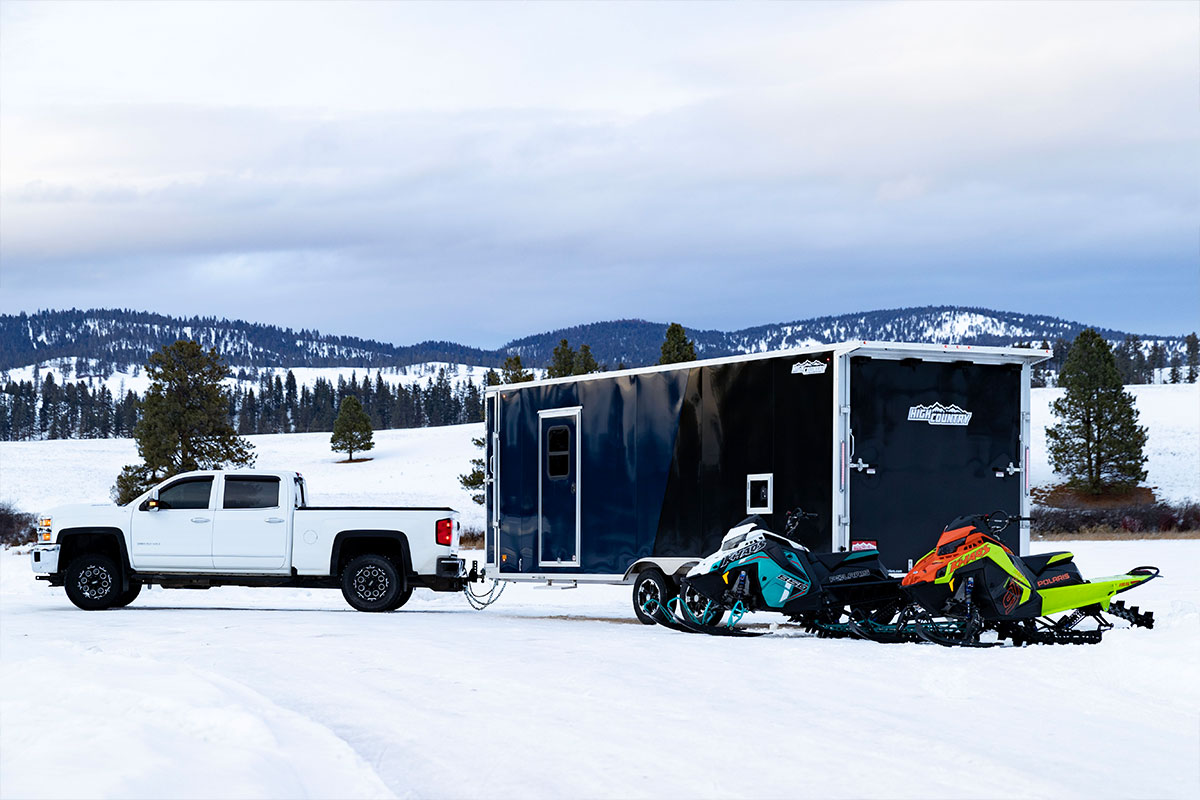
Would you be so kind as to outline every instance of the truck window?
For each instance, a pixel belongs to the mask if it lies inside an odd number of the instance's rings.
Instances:
[[[280,479],[276,477],[226,477],[223,504],[223,509],[249,509],[272,508],[279,506]]]
[[[167,510],[176,509],[208,509],[213,479],[210,477],[185,479],[174,483],[159,491],[159,497],[160,507]]]

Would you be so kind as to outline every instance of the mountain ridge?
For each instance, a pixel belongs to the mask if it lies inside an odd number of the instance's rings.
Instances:
[[[214,317],[177,317],[128,309],[67,309],[0,315],[0,369],[13,369],[58,358],[81,357],[112,365],[143,364],[151,352],[180,338],[194,338],[205,346],[216,347],[232,367],[394,367],[437,361],[499,367],[507,356],[518,353],[527,367],[548,364],[554,347],[565,337],[574,347],[587,342],[600,364],[637,366],[656,362],[667,324],[637,319],[608,320],[566,327],[514,339],[494,350],[432,340],[406,345]],[[1113,343],[1125,339],[1127,332],[1049,316],[962,306],[926,306],[876,310],[754,326],[734,331],[688,329],[700,357],[715,357],[847,340],[893,340],[950,344],[1007,345],[1071,340],[1086,327],[1092,327]],[[1182,347],[1182,336],[1138,335],[1146,345],[1160,341],[1171,353]]]

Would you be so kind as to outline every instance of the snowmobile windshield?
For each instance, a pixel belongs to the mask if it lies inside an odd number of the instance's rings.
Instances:
[[[735,549],[745,542],[747,535],[748,534],[744,533],[729,539],[722,543],[721,547],[721,551],[727,551]]]

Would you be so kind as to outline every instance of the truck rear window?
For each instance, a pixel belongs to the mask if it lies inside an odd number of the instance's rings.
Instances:
[[[223,509],[240,509],[273,508],[279,506],[280,479],[276,477],[227,477],[225,483]]]

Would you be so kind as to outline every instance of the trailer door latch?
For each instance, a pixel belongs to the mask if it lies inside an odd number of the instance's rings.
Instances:
[[[861,473],[864,471],[868,474],[875,474],[875,468],[864,462],[860,456],[857,461],[849,463],[848,467]]]
[[[1002,469],[999,468],[995,469],[995,475],[997,478],[1001,478],[1022,472],[1022,468],[1014,465],[1011,460],[1006,467]]]

